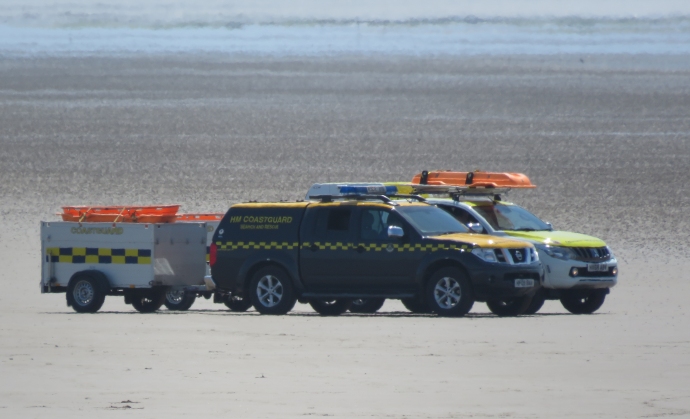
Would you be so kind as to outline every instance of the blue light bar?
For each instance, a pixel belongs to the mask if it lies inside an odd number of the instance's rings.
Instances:
[[[393,195],[398,193],[397,186],[372,185],[370,186],[339,186],[339,190],[342,195]]]

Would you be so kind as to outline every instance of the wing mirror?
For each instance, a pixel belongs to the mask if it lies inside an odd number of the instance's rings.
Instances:
[[[390,238],[394,238],[398,239],[403,237],[404,236],[404,232],[402,228],[398,226],[397,226],[392,225],[388,227],[388,237]]]
[[[472,233],[481,234],[482,234],[484,230],[481,224],[479,223],[468,223],[467,226],[469,228]]]
[[[553,231],[553,227],[552,223],[548,222],[545,222],[545,223],[549,228],[550,231]]]

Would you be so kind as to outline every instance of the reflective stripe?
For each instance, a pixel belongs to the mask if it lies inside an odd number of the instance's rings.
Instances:
[[[62,263],[83,264],[151,264],[152,260],[152,253],[151,249],[124,249],[102,248],[47,248],[46,253],[50,258],[50,262]]]
[[[432,252],[444,250],[469,250],[474,247],[468,244],[436,243],[401,244],[395,243],[373,243],[361,244],[341,242],[303,242],[300,249],[308,249],[315,248],[319,250],[346,250],[355,249],[361,247],[368,251],[373,251],[394,250],[400,252],[412,252],[417,251],[428,252]],[[299,247],[299,243],[279,242],[215,242],[219,251],[223,250],[227,251],[238,250],[262,250],[266,249],[293,250]]]

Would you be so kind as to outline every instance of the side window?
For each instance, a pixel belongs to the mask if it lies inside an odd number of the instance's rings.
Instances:
[[[346,208],[322,208],[317,214],[314,235],[320,238],[325,238],[334,236],[345,236],[349,233],[352,215],[352,209]]]
[[[374,209],[363,209],[360,224],[360,237],[364,240],[388,240],[388,228],[390,225],[394,225],[404,228],[404,224],[398,215],[384,210]]]

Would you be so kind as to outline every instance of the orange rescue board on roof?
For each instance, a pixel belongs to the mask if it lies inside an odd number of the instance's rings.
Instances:
[[[446,186],[464,186],[472,188],[535,188],[528,177],[521,173],[497,172],[487,172],[479,171],[469,172],[447,171],[424,171],[414,176],[411,183],[416,184],[422,184]]]
[[[127,222],[150,223],[168,223],[176,221],[176,215],[180,205],[160,205],[158,206],[72,206],[62,207],[63,213],[59,214],[64,221],[83,222]]]

